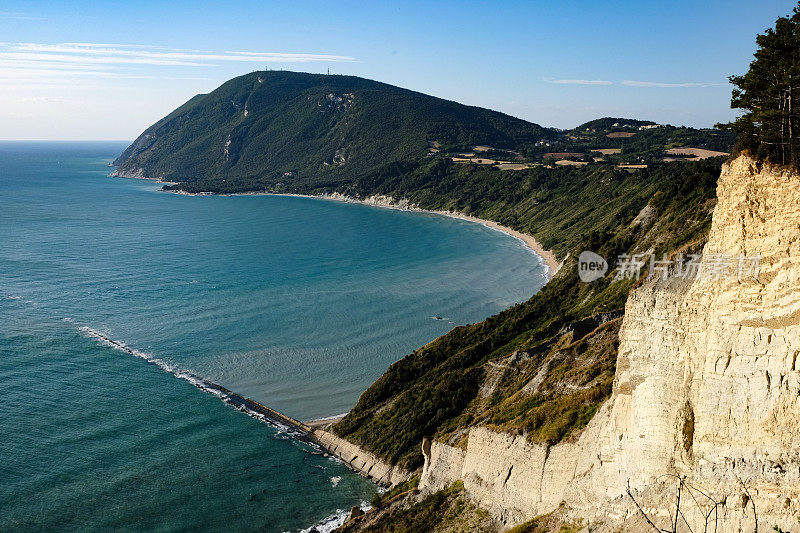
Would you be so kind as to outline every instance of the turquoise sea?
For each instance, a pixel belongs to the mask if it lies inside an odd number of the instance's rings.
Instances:
[[[65,531],[152,530],[299,531],[372,498],[376,488],[318,450],[230,406],[192,384],[202,377],[302,420],[345,413],[390,363],[459,324],[476,322],[530,296],[546,282],[543,264],[517,240],[483,226],[446,217],[305,198],[269,196],[196,197],[159,192],[160,185],[149,181],[109,178],[109,163],[127,143],[42,143],[0,142],[0,531]],[[138,358],[95,338],[96,331],[133,349]]]

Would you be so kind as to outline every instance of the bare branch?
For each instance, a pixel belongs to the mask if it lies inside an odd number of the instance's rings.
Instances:
[[[752,506],[754,518],[755,526],[754,533],[758,533],[758,521],[756,509],[755,502],[750,493],[745,483],[737,475],[737,479],[741,485]]]
[[[662,533],[660,529],[656,526],[643,510],[639,504],[634,497],[631,490],[630,485],[630,479],[627,482],[627,488],[626,492],[631,499],[641,515],[642,515],[650,526],[658,533]]]

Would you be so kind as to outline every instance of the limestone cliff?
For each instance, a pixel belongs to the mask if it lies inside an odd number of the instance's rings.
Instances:
[[[673,528],[678,486],[684,491],[677,528],[725,531],[752,530],[757,519],[762,530],[777,525],[787,530],[797,530],[800,505],[800,309],[800,175],[740,157],[724,166],[718,185],[718,202],[697,278],[687,279],[674,276],[649,280],[630,294],[623,319],[613,393],[578,438],[553,446],[530,444],[525,437],[500,434],[481,427],[471,429],[465,450],[436,442],[424,444],[425,463],[420,487],[431,492],[461,478],[470,496],[509,525],[561,507],[574,515],[612,525],[622,521],[629,530],[652,528],[647,518],[663,528]],[[748,271],[737,277],[735,260],[741,255],[761,258],[758,280]],[[732,276],[711,274],[724,255],[733,259]]]
[[[409,479],[411,475],[403,469],[389,464],[373,454],[368,452],[356,445],[322,429],[317,428],[310,431],[315,441],[322,446],[325,450],[341,460],[352,469],[367,478],[384,487],[392,487]]]

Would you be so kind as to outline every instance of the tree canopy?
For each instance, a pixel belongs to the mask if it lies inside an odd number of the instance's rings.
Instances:
[[[735,87],[732,92],[731,108],[742,109],[746,112],[734,122],[719,126],[739,134],[739,150],[748,150],[758,157],[778,164],[800,166],[800,108],[798,100],[800,88],[800,2],[790,16],[778,18],[774,28],[770,28],[756,38],[758,48],[746,74],[732,77],[728,78]]]

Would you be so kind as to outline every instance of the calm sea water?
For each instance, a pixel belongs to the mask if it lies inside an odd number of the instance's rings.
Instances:
[[[459,324],[478,321],[532,295],[545,281],[542,264],[516,240],[479,225],[448,218],[312,199],[266,196],[192,197],[161,193],[153,182],[108,178],[108,163],[125,147],[125,143],[0,143],[0,530],[163,530],[296,531],[371,498],[376,488],[310,446],[231,407],[163,368],[207,378],[295,417],[308,419],[345,413],[391,362]],[[124,343],[146,358],[138,358],[96,340],[92,330]]]

